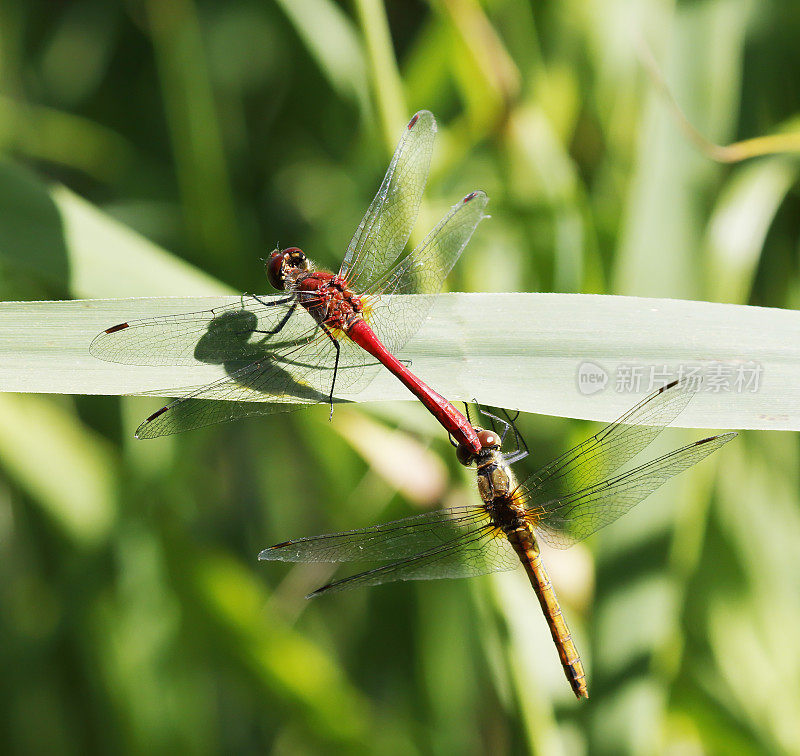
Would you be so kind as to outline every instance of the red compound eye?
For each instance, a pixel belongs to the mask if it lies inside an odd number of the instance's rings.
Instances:
[[[267,264],[267,277],[269,282],[272,287],[278,290],[285,290],[286,286],[286,274],[288,269],[293,268],[299,268],[303,270],[308,270],[309,266],[308,261],[302,250],[296,247],[292,247],[281,250],[276,250],[271,254]]]
[[[285,282],[283,271],[284,262],[286,258],[284,251],[276,250],[271,254],[267,264],[267,277],[270,284],[274,289],[280,290],[284,290]]]

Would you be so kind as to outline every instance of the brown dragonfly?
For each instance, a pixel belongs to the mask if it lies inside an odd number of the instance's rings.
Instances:
[[[310,594],[308,598],[347,589],[401,580],[472,576],[513,569],[521,562],[543,610],[567,678],[576,697],[589,697],[584,669],[540,555],[537,538],[557,548],[566,548],[610,524],[677,474],[699,462],[738,435],[732,432],[705,438],[622,472],[617,472],[655,439],[665,426],[671,424],[693,396],[684,382],[675,381],[646,397],[616,421],[536,471],[520,485],[509,466],[529,455],[510,417],[507,422],[485,412],[485,416],[502,424],[502,432],[475,427],[482,450],[477,454],[464,444],[457,446],[458,461],[467,466],[475,464],[481,504],[438,510],[367,528],[286,541],[262,550],[258,559],[303,562],[385,561],[385,565],[324,585]],[[514,429],[517,449],[506,453],[500,451],[510,426]]]

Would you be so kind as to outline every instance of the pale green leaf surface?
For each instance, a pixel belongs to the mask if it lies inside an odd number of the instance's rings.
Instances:
[[[447,294],[440,296],[432,316],[400,357],[411,360],[413,371],[451,400],[467,399],[532,412],[607,421],[616,418],[650,388],[650,368],[673,376],[680,366],[709,367],[719,362],[734,372],[740,365],[759,372],[757,390],[702,390],[675,423],[682,427],[800,429],[800,391],[796,379],[800,366],[800,314],[788,310],[677,300],[566,294]],[[0,303],[0,391],[100,394],[166,393],[166,389],[201,385],[224,375],[219,366],[145,367],[105,363],[90,356],[87,348],[95,334],[112,325],[142,317],[197,311],[239,300],[222,297]],[[358,401],[405,400],[410,395],[391,374],[382,372],[358,397]],[[604,390],[586,396],[577,389],[578,370],[589,362],[609,376]],[[643,366],[640,390],[618,390],[618,368]]]

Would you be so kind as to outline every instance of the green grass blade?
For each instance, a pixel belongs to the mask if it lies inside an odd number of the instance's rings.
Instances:
[[[468,399],[525,411],[599,420],[612,420],[650,388],[650,377],[698,366],[729,379],[727,390],[719,377],[720,390],[703,390],[677,421],[683,427],[800,429],[800,393],[795,382],[800,366],[800,347],[794,337],[800,327],[800,314],[786,310],[688,301],[581,295],[537,294],[442,294],[429,321],[401,356],[412,361],[412,370],[451,400]],[[101,394],[143,393],[206,383],[224,375],[220,366],[146,367],[118,365],[98,361],[89,355],[88,346],[94,336],[109,326],[142,317],[192,312],[235,301],[239,298],[186,298],[0,303],[0,391]],[[359,401],[406,400],[410,395],[390,374],[382,372],[360,396]],[[606,388],[590,395],[586,375],[606,376]],[[642,366],[639,387],[626,382],[632,367]],[[745,387],[733,384],[740,369],[752,384]],[[577,390],[580,375],[584,391]]]

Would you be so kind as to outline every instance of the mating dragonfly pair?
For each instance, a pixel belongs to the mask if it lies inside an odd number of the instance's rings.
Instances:
[[[431,512],[365,529],[287,541],[261,551],[259,559],[305,562],[378,561],[382,566],[333,582],[313,592],[311,596],[396,580],[473,576],[523,566],[542,607],[568,680],[576,697],[588,697],[584,670],[538,551],[537,537],[552,545],[565,548],[615,520],[673,476],[695,464],[737,435],[730,433],[703,439],[625,472],[619,471],[675,419],[693,395],[678,381],[649,396],[611,425],[541,468],[520,485],[510,467],[529,454],[512,423],[487,414],[504,430],[479,428],[394,356],[422,326],[444,281],[484,215],[488,197],[478,190],[464,197],[411,253],[403,253],[415,222],[429,170],[436,125],[431,113],[421,110],[408,123],[379,190],[353,236],[338,274],[316,270],[299,248],[276,249],[267,261],[267,280],[283,295],[242,297],[241,302],[207,311],[127,322],[108,328],[91,343],[91,354],[106,361],[142,365],[185,365],[201,360],[225,365],[226,377],[188,393],[149,416],[137,429],[137,438],[152,438],[250,415],[265,414],[319,402],[333,404],[361,391],[383,366],[397,376],[447,430],[462,464],[476,466],[480,504]],[[517,442],[514,452],[501,451],[510,427]]]

